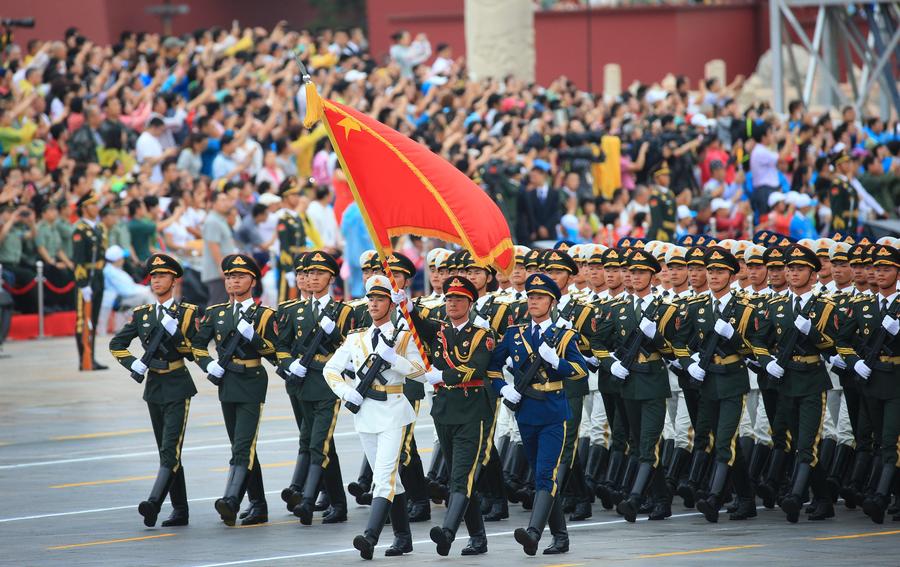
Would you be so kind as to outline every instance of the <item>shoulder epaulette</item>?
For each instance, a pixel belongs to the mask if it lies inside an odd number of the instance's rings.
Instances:
[[[687,299],[688,303],[694,303],[707,300],[709,296],[706,294],[701,294],[703,295],[699,295],[691,297]]]
[[[230,304],[229,302],[222,302],[224,303],[215,304],[208,307],[207,306],[207,311],[209,311],[216,308],[223,308],[231,305]]]
[[[786,302],[790,299],[788,296],[784,295],[780,295],[775,297],[771,297],[769,301],[772,303],[785,302]]]
[[[134,307],[132,310],[133,312],[137,312],[144,309],[150,308],[152,306],[149,304],[145,304]]]
[[[361,328],[353,329],[347,332],[347,335],[356,334],[364,332],[369,329],[367,328],[369,327],[365,327]]]

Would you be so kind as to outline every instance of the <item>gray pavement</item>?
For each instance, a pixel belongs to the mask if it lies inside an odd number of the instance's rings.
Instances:
[[[199,393],[193,400],[183,456],[191,509],[191,525],[186,528],[144,528],[136,508],[149,490],[158,462],[141,389],[108,354],[105,341],[98,339],[99,360],[110,365],[108,372],[77,373],[74,341],[70,338],[7,344],[0,366],[0,503],[0,565],[235,565],[362,564],[350,541],[364,528],[369,509],[352,506],[347,524],[305,527],[285,510],[278,494],[289,481],[296,452],[296,427],[279,378],[272,379],[258,446],[270,508],[269,525],[230,529],[221,524],[212,504],[224,487],[229,448],[214,389],[192,364]],[[489,554],[471,559],[458,556],[465,540],[464,527],[448,559],[437,556],[427,534],[432,524],[413,524],[415,553],[392,560],[376,554],[377,565],[447,564],[500,566],[518,564],[547,566],[616,565],[627,561],[629,565],[760,564],[781,565],[899,565],[900,523],[873,524],[860,512],[839,508],[836,520],[788,525],[780,511],[761,510],[757,520],[708,524],[695,511],[676,506],[673,517],[663,522],[641,522],[631,526],[614,513],[595,508],[593,519],[570,524],[572,552],[561,557],[526,557],[511,536],[513,529],[527,524],[528,514],[515,505],[508,520],[488,525]],[[345,482],[356,479],[361,453],[348,413],[339,420],[335,434]],[[429,462],[433,428],[426,414],[415,427],[425,463]],[[434,522],[443,518],[442,507],[433,507]],[[381,543],[389,543],[390,531],[387,527]],[[166,503],[161,518],[170,512]]]

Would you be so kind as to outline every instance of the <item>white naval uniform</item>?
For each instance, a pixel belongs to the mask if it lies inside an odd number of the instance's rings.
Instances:
[[[611,430],[606,413],[601,394],[598,389],[598,371],[589,371],[588,377],[589,393],[583,400],[582,418],[580,424],[579,437],[588,437],[592,446],[601,446],[609,448],[611,437]],[[610,298],[608,289],[598,293],[593,291],[583,299],[592,306]]]
[[[758,383],[758,375],[754,372],[748,370],[750,389],[745,398],[745,402],[739,426],[739,437],[752,437],[757,443],[769,446],[772,444],[770,424],[765,409]],[[748,293],[756,295],[772,295],[773,292],[768,286],[758,291],[754,291],[752,287],[748,289]]]
[[[667,440],[673,440],[675,448],[683,449],[689,452],[693,451],[693,429],[686,403],[686,399],[678,381],[678,377],[669,364],[667,366],[671,395],[666,401],[667,415],[663,425],[662,437]],[[670,300],[691,297],[692,293],[690,288],[671,297]]]
[[[373,471],[373,498],[381,497],[392,501],[395,494],[402,494],[405,490],[397,473],[402,449],[402,444],[407,428],[416,421],[416,413],[402,392],[402,386],[407,379],[414,379],[424,383],[424,364],[414,342],[407,331],[401,331],[396,342],[397,357],[392,366],[382,372],[386,387],[399,387],[399,393],[388,393],[386,402],[365,398],[358,413],[354,414],[354,423],[367,459]],[[324,375],[333,391],[343,399],[348,388],[355,388],[358,378],[348,382],[341,374],[344,369],[355,371],[362,367],[372,350],[373,325],[363,332],[351,333],[324,367]],[[394,325],[389,321],[380,327],[382,336],[393,337]]]
[[[839,444],[855,446],[855,440],[845,398],[839,377],[833,370],[832,364],[826,358],[825,365],[831,380],[832,388],[826,392],[825,416],[822,434],[824,438],[833,439]],[[824,289],[830,293],[838,291],[836,285],[833,280]],[[852,294],[854,289],[852,285],[839,291]]]

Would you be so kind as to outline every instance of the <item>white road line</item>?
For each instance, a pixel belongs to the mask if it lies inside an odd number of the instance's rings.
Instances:
[[[141,451],[143,452],[122,453],[67,459],[22,463],[7,465],[0,465],[0,470],[7,470],[36,467],[99,461],[149,456],[157,456],[159,451]],[[182,452],[193,452],[217,449],[230,448],[231,444],[215,444],[211,445],[188,447],[184,448]],[[258,445],[297,442],[299,437],[295,436],[258,441]],[[333,437],[357,437],[356,431],[336,432]],[[434,429],[432,424],[421,424],[416,427],[417,431]]]
[[[307,553],[267,557],[191,566],[194,567],[224,567],[293,559],[297,559],[340,554],[353,552],[358,553],[355,547],[335,550],[311,552]],[[624,518],[599,522],[581,523],[567,526],[568,530],[573,530],[614,524],[627,523]],[[699,512],[675,514],[670,519],[703,516]],[[514,531],[503,531],[505,532],[488,533],[486,537],[512,536]],[[429,539],[412,542],[415,545],[433,545],[433,541]],[[376,547],[376,549],[386,549],[390,545],[384,544]],[[638,522],[648,521],[648,518],[638,518]],[[761,505],[758,509],[764,509]],[[545,531],[550,530],[546,527]]]

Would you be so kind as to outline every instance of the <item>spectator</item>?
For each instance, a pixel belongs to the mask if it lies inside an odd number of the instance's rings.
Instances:
[[[108,248],[105,253],[106,262],[103,268],[104,286],[101,308],[100,322],[98,332],[102,335],[106,333],[110,312],[114,309],[126,312],[137,306],[154,302],[155,297],[149,287],[135,283],[130,274],[124,270],[126,253],[121,247],[114,245]]]
[[[156,232],[156,223],[149,209],[155,209],[159,200],[151,195],[142,200],[133,200],[128,204],[129,218],[127,225],[132,247],[135,252],[137,262],[142,264],[151,254],[154,247]]]
[[[209,139],[198,133],[192,133],[186,140],[178,156],[177,163],[177,169],[188,173],[192,178],[196,179],[201,174],[202,166],[202,155],[206,148]]]
[[[73,279],[74,265],[64,249],[62,237],[55,224],[59,221],[59,207],[54,203],[49,203],[42,209],[41,220],[37,223],[35,242],[37,252],[44,265],[44,275],[51,284],[57,288],[62,288]],[[71,295],[65,296],[51,292],[46,295],[46,305],[49,311],[72,306]]]
[[[164,151],[161,139],[165,129],[165,125],[162,119],[158,117],[154,117],[150,121],[146,130],[137,138],[136,147],[136,157],[137,161],[141,166],[151,168],[150,181],[154,183],[158,183],[162,182],[162,173],[160,165],[162,161],[178,152],[173,148]]]
[[[309,203],[305,214],[321,240],[321,246],[327,251],[334,254],[342,249],[343,241],[331,203],[332,195],[328,186],[316,186],[315,200]]]
[[[431,55],[431,45],[426,35],[423,33],[418,34],[413,41],[411,34],[408,31],[404,30],[391,35],[394,44],[390,48],[390,55],[391,61],[399,66],[402,78],[413,78],[413,68],[418,65],[425,62]]]
[[[557,228],[561,213],[560,191],[549,186],[547,176],[549,169],[549,164],[543,163],[537,163],[530,170],[527,182],[522,188],[519,200],[521,206],[519,238],[520,242],[548,241],[557,239]]]
[[[95,106],[91,105],[86,109],[85,116],[84,125],[74,131],[68,145],[69,154],[76,162],[85,163],[98,162],[98,151],[102,149],[103,141],[99,129],[102,122],[102,116],[99,109]]]
[[[208,305],[225,302],[228,298],[224,284],[224,276],[221,270],[221,262],[224,257],[238,251],[228,219],[229,212],[233,209],[233,200],[226,192],[216,192],[212,198],[212,206],[203,224],[203,255],[201,277],[202,282],[206,285],[208,295],[207,299]]]
[[[250,252],[260,265],[264,265],[269,259],[269,249],[277,237],[277,233],[270,234],[268,239],[264,239],[260,227],[268,218],[269,214],[268,206],[258,203],[253,206],[250,215],[244,217],[234,235],[236,243],[243,250]]]
[[[28,241],[33,240],[36,226],[33,213],[26,205],[16,208],[8,206],[0,206],[0,263],[4,272],[9,273],[12,287],[17,288],[25,288],[36,276],[34,269],[23,262],[23,252]],[[36,312],[37,291],[32,288],[29,292],[13,295],[17,311],[28,313]]]
[[[766,214],[769,209],[768,202],[770,194],[780,191],[780,185],[778,166],[779,160],[786,158],[793,148],[792,137],[788,134],[785,138],[785,143],[780,153],[770,148],[775,144],[775,133],[769,124],[765,123],[756,129],[753,136],[755,143],[750,156],[750,170],[752,178],[753,192],[751,196],[751,203],[754,210],[757,214]]]

